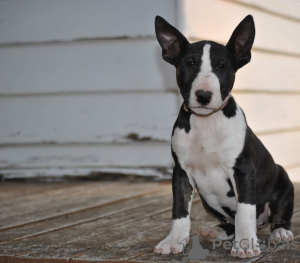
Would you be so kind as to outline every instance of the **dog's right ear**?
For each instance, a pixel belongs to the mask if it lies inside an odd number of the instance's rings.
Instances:
[[[155,21],[155,26],[156,36],[160,45],[162,48],[162,56],[164,60],[171,64],[175,65],[181,53],[182,53],[189,43],[187,39],[174,27],[167,22],[166,20],[159,16],[156,16]]]

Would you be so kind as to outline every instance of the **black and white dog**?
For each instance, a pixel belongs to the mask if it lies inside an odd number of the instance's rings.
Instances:
[[[173,196],[172,227],[168,236],[155,247],[154,252],[164,254],[182,252],[184,245],[189,241],[191,205],[195,187],[198,191],[204,207],[208,213],[216,217],[220,222],[219,226],[199,228],[199,235],[211,239],[216,238],[224,240],[236,238],[231,251],[231,256],[250,257],[261,255],[256,235],[257,227],[270,223],[272,240],[285,242],[293,240],[293,235],[290,229],[290,221],[293,213],[294,189],[285,170],[279,165],[275,164],[273,158],[261,142],[248,126],[243,112],[231,95],[236,71],[251,60],[251,48],[254,42],[255,28],[252,16],[248,15],[236,28],[226,46],[210,41],[200,41],[192,44],[175,28],[158,15],[155,20],[156,36],[161,47],[163,59],[176,67],[177,82],[183,99],[183,103],[173,128],[172,137],[172,153],[175,163],[172,182]]]

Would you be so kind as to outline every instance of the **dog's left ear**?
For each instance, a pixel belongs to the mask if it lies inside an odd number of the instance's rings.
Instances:
[[[187,39],[174,27],[167,22],[166,20],[159,16],[156,16],[155,21],[155,26],[156,36],[159,43],[162,48],[162,55],[164,60],[173,65],[175,65],[180,55],[189,43]]]
[[[236,28],[226,46],[230,52],[234,61],[236,66],[236,70],[237,70],[247,64],[251,59],[251,49],[254,41],[255,33],[255,27],[253,18],[250,14],[244,18]]]

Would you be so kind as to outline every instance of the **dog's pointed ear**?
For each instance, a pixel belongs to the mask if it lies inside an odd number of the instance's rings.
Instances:
[[[182,53],[189,43],[187,39],[174,27],[167,22],[166,20],[159,16],[156,16],[155,21],[155,26],[156,36],[159,43],[162,48],[162,56],[164,60],[171,64],[175,65],[181,53]]]
[[[232,34],[230,39],[226,46],[230,52],[234,61],[236,66],[236,70],[237,70],[242,67],[249,62],[250,62],[251,58],[251,49],[254,41],[255,33],[255,27],[254,23],[253,18],[250,14],[244,18],[236,28]]]

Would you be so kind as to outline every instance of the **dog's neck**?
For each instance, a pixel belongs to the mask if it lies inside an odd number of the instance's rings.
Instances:
[[[214,110],[210,113],[205,115],[206,114],[199,114],[195,112],[191,109],[186,106],[184,102],[183,104],[183,107],[186,112],[190,112],[198,117],[208,117],[217,112],[221,111],[226,106],[228,102],[231,97],[230,95],[229,98],[218,108]]]

